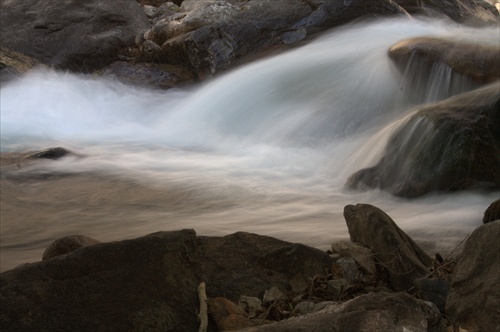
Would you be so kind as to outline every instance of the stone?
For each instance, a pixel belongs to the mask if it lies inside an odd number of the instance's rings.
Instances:
[[[450,284],[446,280],[437,278],[420,278],[413,281],[416,292],[418,298],[427,301],[434,303],[440,311],[444,314],[445,311],[446,299],[449,293],[450,288]]]
[[[444,327],[443,320],[439,311],[434,304],[417,299],[406,293],[373,293],[360,296],[344,303],[330,304],[323,310],[308,314],[287,319],[273,324],[245,329],[244,332],[263,332],[267,331],[278,332],[299,331],[330,332],[359,331],[394,331],[435,332],[442,331]]]
[[[45,64],[59,68],[88,73],[101,68],[117,60],[118,55],[134,44],[135,35],[140,31],[149,27],[150,23],[146,15],[136,0],[87,0],[83,2],[79,0],[48,0],[41,2],[37,0],[18,0],[16,1],[2,1],[2,9],[0,13],[2,46],[30,56]]]
[[[239,300],[238,305],[239,306],[248,313],[249,318],[253,318],[257,316],[263,311],[262,304],[259,298],[255,297],[243,296],[241,296]]]
[[[48,260],[59,256],[67,254],[77,249],[97,244],[102,242],[95,239],[82,235],[74,235],[72,236],[67,236],[56,240],[49,245],[44,252],[42,256],[42,261]]]
[[[30,154],[29,158],[36,159],[47,159],[56,160],[66,156],[69,154],[72,154],[72,152],[64,148],[60,147],[56,147],[54,148],[50,148],[37,152]]]
[[[500,221],[494,221],[483,225],[474,230],[467,240],[453,274],[450,291],[447,299],[445,312],[456,328],[461,328],[470,332],[489,331],[498,331],[500,326],[500,289],[499,285],[500,267],[500,240]]]
[[[497,200],[490,204],[489,206],[484,213],[483,219],[483,223],[488,223],[500,219],[500,199],[497,199]]]
[[[349,282],[345,279],[334,279],[328,281],[326,292],[327,298],[334,301],[338,301],[341,300],[345,289],[349,286]]]
[[[383,271],[387,274],[389,283],[394,290],[399,291],[406,291],[413,287],[413,280],[418,278],[425,277],[430,273],[429,268],[432,264],[431,258],[402,230],[397,225],[386,213],[374,206],[367,204],[359,204],[355,205],[347,205],[344,209],[344,215],[352,242],[359,243],[369,248],[373,251],[375,260],[379,263]]]
[[[3,83],[20,76],[35,68],[44,66],[41,63],[41,62],[23,53],[14,51],[5,47],[1,46],[0,49],[0,83],[4,84]]]
[[[282,291],[277,288],[277,287],[274,286],[264,292],[263,298],[263,302],[266,303],[272,303],[284,298],[285,296]]]
[[[345,241],[333,242],[331,246],[333,252],[339,254],[344,257],[349,257],[353,259],[358,264],[360,269],[365,273],[372,275],[376,275],[376,267],[375,262],[373,258],[373,252],[368,248],[362,246],[355,243]]]
[[[357,268],[357,265],[353,258],[342,257],[335,262],[334,265],[339,267],[340,274],[341,274],[343,278],[352,283],[355,282],[359,281],[361,279],[361,275]]]
[[[418,108],[408,119],[389,139],[383,156],[375,166],[358,171],[349,177],[346,187],[354,189],[380,188],[400,197],[413,198],[437,191],[457,191],[473,187],[500,188],[500,133],[497,125],[500,121],[500,80],[476,90],[458,95],[437,103]]]
[[[292,315],[295,316],[303,315],[320,311],[331,305],[337,304],[335,302],[331,301],[314,302],[312,301],[303,301],[296,304],[292,312]]]

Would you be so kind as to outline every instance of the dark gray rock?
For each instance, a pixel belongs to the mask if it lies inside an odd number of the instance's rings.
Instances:
[[[42,256],[42,261],[48,260],[59,256],[64,255],[80,248],[81,248],[100,243],[101,242],[97,240],[86,236],[80,235],[72,235],[56,240],[49,245],[44,252]]]
[[[261,298],[264,291],[274,286],[287,291],[290,279],[298,274],[309,276],[323,272],[323,265],[331,267],[329,255],[316,249],[297,245],[269,237],[246,233],[237,233],[223,237],[197,237],[193,229],[174,232],[161,232],[135,239],[118,242],[93,244],[54,258],[16,268],[0,274],[0,299],[3,307],[0,316],[0,330],[5,331],[61,330],[96,331],[104,327],[112,331],[197,331],[199,323],[197,317],[199,307],[197,289],[200,282],[205,282],[207,294],[211,299],[222,296],[235,303],[242,295]],[[231,324],[239,324],[237,318]],[[215,326],[210,325],[210,330],[214,330]]]
[[[326,308],[320,311],[288,319],[272,324],[242,330],[246,332],[262,332],[266,331],[279,332],[291,331],[302,332],[334,332],[357,331],[409,331],[420,332],[443,331],[443,322],[440,312],[432,303],[419,300],[405,293],[374,293],[360,296],[347,302],[330,305]]]
[[[30,154],[28,158],[37,159],[49,159],[56,160],[68,155],[72,153],[72,152],[64,148],[60,147],[56,147],[54,148],[50,148]]]
[[[494,82],[486,87],[452,97],[439,103],[421,107],[392,136],[387,143],[386,150],[381,160],[373,167],[360,170],[349,177],[347,187],[355,189],[380,188],[396,196],[412,198],[427,194],[433,191],[455,191],[473,187],[480,187],[500,188],[500,130],[497,124],[500,123],[500,82]]]
[[[2,37],[2,46],[24,53],[37,59],[43,63],[60,68],[86,72],[101,68],[117,60],[117,56],[121,50],[133,45],[135,36],[140,31],[149,27],[149,21],[141,6],[134,0],[110,0],[106,1],[96,0],[68,0],[64,1],[54,0],[19,0],[13,1],[1,0],[2,9],[0,15],[0,33]]]
[[[446,314],[457,328],[460,327],[470,332],[489,331],[500,331],[500,289],[499,285],[500,267],[500,221],[495,221],[478,227],[467,240],[454,271],[451,284],[451,288],[446,305]]]
[[[434,303],[440,311],[444,314],[445,310],[446,300],[449,293],[450,286],[449,282],[443,279],[435,278],[420,278],[414,280],[414,285],[418,298],[427,301]]]
[[[406,291],[413,287],[413,280],[427,276],[432,262],[431,258],[408,236],[404,233],[388,215],[381,210],[371,205],[365,204],[358,204],[356,205],[347,205],[344,209],[344,213],[351,240],[354,242],[359,243],[369,248],[373,251],[375,259],[388,276],[388,280],[393,289],[397,291]]]

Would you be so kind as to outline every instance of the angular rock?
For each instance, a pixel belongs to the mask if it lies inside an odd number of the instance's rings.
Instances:
[[[446,304],[446,314],[457,328],[460,327],[470,332],[489,331],[498,331],[500,326],[500,289],[499,285],[500,267],[500,240],[500,221],[495,221],[478,227],[470,236],[466,242],[458,263],[455,268],[452,280],[450,292]]]
[[[355,205],[347,205],[344,209],[344,215],[348,228],[351,240],[361,244],[369,248],[373,251],[375,259],[387,274],[392,288],[397,291],[404,291],[413,287],[413,280],[422,277],[426,277],[429,273],[429,268],[432,262],[430,257],[407,235],[403,232],[389,216],[381,210],[371,205],[365,204],[359,204]]]
[[[500,219],[500,199],[498,199],[489,205],[489,206],[484,213],[483,219],[483,223],[488,223]]]
[[[101,243],[101,242],[95,239],[85,236],[81,235],[74,235],[61,238],[53,242],[47,247],[42,256],[42,261],[48,260],[71,252],[78,249],[96,244]]]
[[[14,1],[2,1],[2,9],[0,13],[2,45],[16,51],[24,53],[35,58],[43,63],[60,68],[84,72],[89,72],[103,67],[115,61],[120,51],[134,44],[135,35],[140,31],[149,27],[149,21],[141,6],[134,0],[110,0],[106,1],[96,0],[68,0],[64,1],[54,0],[18,0]]]
[[[497,125],[500,121],[500,81],[479,89],[453,97],[441,102],[420,108],[394,133],[387,143],[384,155],[374,167],[360,170],[349,177],[346,186],[353,189],[379,188],[387,191],[396,196],[411,198],[420,196],[435,191],[455,191],[473,187],[481,187],[500,188],[500,131]]]
[[[272,324],[242,330],[246,332],[262,332],[267,331],[278,332],[299,331],[330,332],[361,331],[405,331],[422,332],[443,331],[443,322],[440,312],[432,303],[419,300],[405,293],[374,293],[363,295],[344,303],[331,305],[320,311],[301,316],[295,317]]]

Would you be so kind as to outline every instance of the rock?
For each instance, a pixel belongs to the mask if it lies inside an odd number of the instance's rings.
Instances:
[[[303,315],[320,311],[331,305],[333,305],[336,303],[332,301],[324,301],[316,303],[317,302],[309,301],[303,301],[296,304],[292,312],[292,315],[296,316]]]
[[[56,160],[68,155],[68,154],[72,154],[72,152],[64,148],[60,147],[56,147],[54,148],[50,148],[45,150],[30,154],[29,158],[36,159],[49,159]]]
[[[349,281],[345,279],[334,279],[328,281],[326,292],[327,298],[334,301],[338,301],[342,299],[342,296],[346,288],[349,287]]]
[[[156,64],[136,63],[116,62],[104,68],[100,73],[104,76],[109,76],[117,79],[126,84],[130,84],[142,87],[158,88],[163,89],[167,89],[175,87],[181,87],[188,84],[193,83],[193,73],[184,68],[179,66],[173,66]]]
[[[247,312],[250,318],[254,318],[255,317],[263,311],[261,302],[258,297],[241,296],[237,305]]]
[[[490,204],[490,205],[486,210],[484,213],[483,219],[483,223],[488,223],[500,219],[500,199],[499,199]]]
[[[96,0],[67,0],[62,2],[57,0],[48,0],[41,2],[37,0],[20,0],[16,1],[2,1],[2,10],[0,14],[2,42],[2,46],[29,55],[46,64],[60,68],[83,72],[89,72],[103,67],[117,60],[119,52],[133,45],[135,36],[138,32],[149,27],[149,21],[141,6],[134,0],[110,0],[106,1]]]
[[[285,296],[282,291],[278,289],[279,288],[272,286],[274,287],[272,287],[264,292],[263,298],[263,302],[266,303],[272,303],[277,301],[285,297]]]
[[[354,242],[359,243],[369,248],[373,251],[375,260],[377,261],[388,276],[389,282],[393,289],[397,291],[405,291],[410,289],[413,285],[413,280],[422,277],[426,277],[429,273],[429,268],[432,263],[431,258],[408,236],[402,231],[390,217],[381,210],[371,205],[365,204],[358,204],[356,205],[347,205],[344,209],[344,213],[351,240]]]
[[[446,299],[449,293],[450,285],[446,280],[437,278],[420,278],[414,280],[414,286],[416,291],[417,297],[423,300],[431,302],[435,304],[440,311],[444,314],[445,311]]]
[[[95,239],[82,235],[74,235],[65,237],[64,237],[53,242],[49,245],[44,252],[42,257],[42,261],[48,260],[71,252],[78,249],[96,244],[101,243],[101,242]]]
[[[27,55],[9,49],[2,46],[0,49],[0,83],[4,83],[25,73],[33,69],[42,65],[39,61]]]
[[[457,22],[480,26],[498,23],[498,12],[495,8],[495,6],[485,1],[465,0],[450,0],[446,1],[424,0],[393,0],[410,13],[413,14],[423,14],[429,16],[443,16],[448,17]]]
[[[339,254],[344,257],[348,257],[353,259],[359,266],[362,271],[369,274],[373,275],[377,274],[375,262],[373,258],[373,252],[368,248],[362,246],[355,243],[343,241],[338,242],[334,242],[331,246],[333,252]]]
[[[349,177],[346,186],[353,189],[379,188],[387,191],[396,196],[411,198],[421,196],[434,191],[455,191],[475,187],[483,187],[500,188],[500,132],[497,125],[500,121],[500,81],[482,88],[450,98],[438,103],[422,107],[413,113],[409,118],[392,136],[387,143],[384,155],[374,167],[360,170]]]
[[[464,248],[453,274],[450,291],[446,305],[446,314],[451,320],[454,326],[465,329],[470,332],[489,331],[498,331],[500,326],[500,289],[498,281],[500,274],[500,262],[499,258],[500,246],[499,238],[500,232],[500,221],[494,221],[477,228],[466,241]]]
[[[343,278],[352,283],[360,280],[361,278],[360,272],[358,271],[356,262],[351,258],[342,257],[335,262],[335,265],[339,267],[340,273],[341,274]]]
[[[205,282],[207,296],[211,298],[223,297],[230,301],[237,301],[242,294],[251,297],[259,297],[272,286],[285,290],[290,288],[288,280],[298,274],[309,276],[322,272],[324,265],[331,267],[331,258],[320,250],[275,239],[270,237],[241,232],[222,237],[197,236],[193,230],[160,232],[136,239],[109,243],[102,243],[83,247],[56,258],[30,264],[0,274],[0,297],[2,304],[2,313],[0,317],[0,331],[51,330],[98,330],[105,326],[108,330],[121,331],[164,330],[169,331],[196,331],[199,326],[197,312],[199,307],[197,289],[201,281]],[[231,325],[242,321],[241,317],[231,317]],[[214,328],[213,322],[209,330]]]
[[[267,331],[278,332],[299,331],[330,332],[359,331],[412,331],[416,332],[443,331],[443,322],[440,312],[432,303],[419,300],[405,293],[373,293],[364,295],[344,303],[332,304],[320,311],[301,316],[295,317],[272,324],[246,329],[245,332],[262,332]]]
[[[469,91],[474,89],[485,83],[492,82],[500,78],[500,46],[496,44],[487,45],[464,40],[453,40],[431,37],[417,37],[404,40],[395,44],[389,49],[388,54],[403,75],[401,86],[406,95],[420,103],[445,99],[453,95]],[[436,84],[435,81],[442,81],[447,83]],[[442,76],[444,72],[446,76],[445,82]]]

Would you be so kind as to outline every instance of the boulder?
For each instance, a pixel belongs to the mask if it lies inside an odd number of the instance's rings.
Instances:
[[[408,119],[392,136],[387,143],[384,154],[381,159],[375,166],[358,171],[349,177],[346,186],[353,189],[379,188],[387,191],[396,196],[411,198],[421,196],[434,191],[455,191],[475,187],[500,188],[500,131],[497,125],[500,121],[500,80],[480,89],[452,97],[441,102],[422,107],[414,112]]]
[[[103,67],[117,60],[120,51],[134,45],[135,34],[149,27],[149,21],[146,15],[136,0],[110,0],[106,1],[96,0],[68,0],[64,1],[54,0],[39,1],[35,0],[25,0],[7,1],[3,0],[2,4],[0,33],[2,37],[2,46],[24,53],[37,59],[43,63],[60,68],[84,72],[89,72]]]
[[[105,326],[107,330],[126,331],[160,330],[169,331],[196,331],[199,325],[197,313],[199,307],[197,289],[200,282],[206,282],[206,294],[211,298],[223,297],[230,301],[237,302],[241,295],[262,298],[264,291],[275,286],[288,292],[290,279],[299,273],[308,276],[324,272],[323,266],[330,267],[332,262],[329,255],[313,248],[296,245],[270,237],[241,232],[222,237],[197,236],[193,230],[184,230],[169,232],[160,232],[136,239],[117,242],[93,244],[41,262],[24,265],[0,274],[0,299],[2,303],[2,312],[0,316],[0,331],[57,330],[78,330],[95,331]],[[247,317],[231,312],[231,318],[224,323],[236,325],[242,323],[252,324]],[[215,327],[212,321],[208,327],[212,332]]]
[[[488,223],[500,219],[500,199],[498,199],[489,205],[489,206],[484,213],[483,219],[483,223]]]
[[[450,286],[449,282],[443,279],[437,278],[420,278],[414,280],[414,285],[416,292],[417,297],[423,300],[431,302],[435,304],[440,311],[444,314],[445,310],[446,300],[449,293]]]
[[[360,296],[344,303],[332,304],[320,311],[292,318],[275,323],[243,330],[247,332],[263,332],[267,331],[278,332],[298,331],[331,332],[358,331],[403,331],[426,332],[443,330],[443,321],[440,313],[434,304],[417,299],[405,293],[373,293]]]
[[[48,260],[71,252],[77,249],[100,243],[100,241],[86,236],[80,235],[74,235],[61,238],[53,242],[47,247],[42,256],[42,261]]]
[[[496,80],[500,79],[500,47],[499,43],[489,44],[463,40],[454,40],[432,37],[415,37],[398,42],[389,49],[388,55],[402,74],[402,81],[401,86],[406,95],[419,103],[426,102],[433,102],[447,98],[453,95],[469,91]]]
[[[372,205],[364,204],[359,204],[355,205],[347,205],[344,209],[344,215],[352,242],[359,243],[369,248],[373,251],[375,259],[388,276],[388,281],[392,288],[397,291],[405,291],[412,288],[414,279],[428,276],[432,260],[407,234],[403,232],[389,216],[381,210]]]
[[[495,221],[478,227],[470,236],[466,242],[458,263],[455,268],[452,279],[450,292],[446,304],[446,314],[456,328],[460,327],[470,332],[489,331],[500,331],[500,289],[499,285],[500,267],[499,253],[500,249],[500,221]]]
[[[11,50],[2,46],[0,49],[0,83],[4,83],[25,73],[33,69],[42,65],[39,61],[25,54]]]

